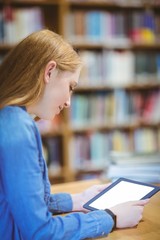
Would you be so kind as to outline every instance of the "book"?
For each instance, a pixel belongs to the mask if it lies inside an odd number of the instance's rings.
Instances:
[[[124,177],[129,178],[135,180],[142,180],[146,182],[160,182],[160,155],[158,152],[154,152],[147,154],[148,153],[143,153],[139,154],[134,152],[112,152],[110,155],[110,164],[108,168],[107,170],[106,168],[106,174],[107,178],[112,179],[117,179],[120,177]]]
[[[49,138],[43,138],[43,148],[46,159],[46,160],[48,167],[49,174],[55,176],[59,174],[61,170],[62,164],[62,153],[61,148],[62,150],[62,145],[60,137],[56,137],[52,138],[53,137]]]

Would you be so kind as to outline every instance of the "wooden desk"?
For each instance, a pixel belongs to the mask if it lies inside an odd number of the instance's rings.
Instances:
[[[99,238],[96,239],[119,240],[160,240],[160,192],[157,193],[157,194],[152,197],[148,205],[146,206],[145,207],[143,216],[143,220],[141,221],[137,227],[129,229],[118,229],[109,234],[107,237]],[[87,181],[82,181],[70,183],[58,184],[52,187],[51,191],[54,193],[61,192],[66,192],[73,193],[80,192],[89,187],[95,184],[99,184],[102,183],[98,180],[91,180]]]

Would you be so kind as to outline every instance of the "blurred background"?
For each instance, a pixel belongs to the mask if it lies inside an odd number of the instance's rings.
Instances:
[[[0,0],[0,62],[12,48],[17,43],[32,32],[45,28],[55,31],[64,37],[80,55],[85,65],[81,73],[79,85],[72,97],[71,108],[62,112],[53,122],[40,120],[37,124],[42,136],[44,154],[49,170],[49,176],[51,183],[69,182],[75,180],[95,178],[114,180],[121,177],[153,183],[160,183],[160,0],[60,0]]]

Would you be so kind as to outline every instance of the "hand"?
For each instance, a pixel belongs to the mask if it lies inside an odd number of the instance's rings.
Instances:
[[[123,203],[110,208],[111,211],[115,214],[117,218],[116,223],[116,227],[119,228],[127,228],[136,226],[142,218],[142,214],[144,209],[144,207],[149,201],[149,199],[145,199],[147,200],[132,201]]]
[[[94,185],[91,187],[82,192],[83,193],[73,194],[71,195],[73,203],[73,209],[71,210],[75,211],[79,211],[88,212],[89,210],[83,208],[83,205],[92,198],[102,191],[107,187],[111,184],[110,183],[108,184]]]

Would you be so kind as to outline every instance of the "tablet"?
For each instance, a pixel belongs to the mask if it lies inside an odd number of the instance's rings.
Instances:
[[[95,210],[99,209],[102,210],[113,207],[114,206],[121,203],[131,201],[137,200],[150,198],[151,197],[160,190],[160,187],[141,182],[136,181],[124,178],[119,178],[119,179],[110,185],[105,189],[93,198],[86,203],[85,203],[83,207],[90,210]]]

